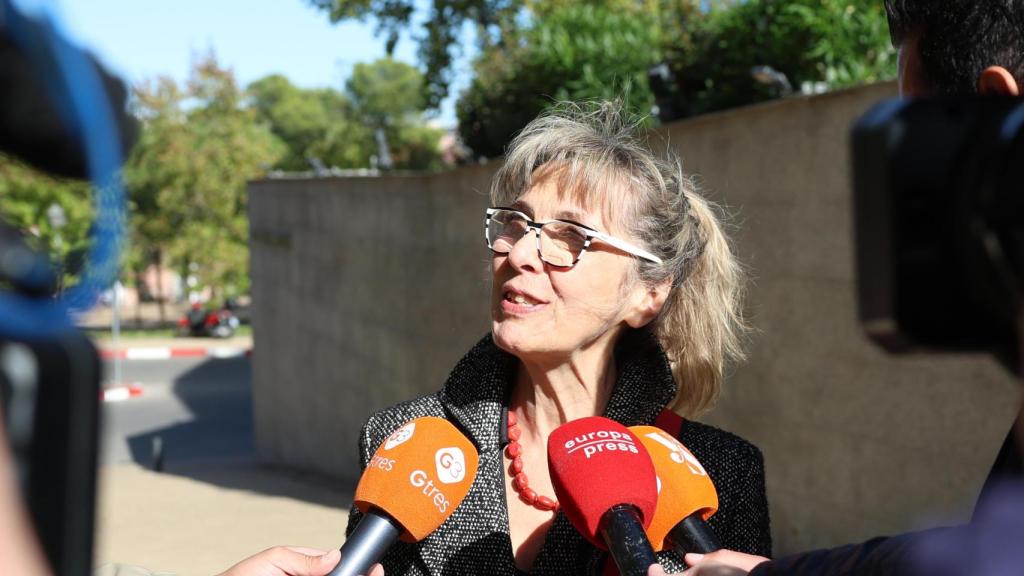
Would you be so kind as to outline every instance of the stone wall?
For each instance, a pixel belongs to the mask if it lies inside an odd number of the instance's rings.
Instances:
[[[749,343],[750,361],[732,371],[719,406],[704,419],[754,441],[765,453],[776,553],[857,540],[966,517],[1015,411],[1019,387],[987,356],[886,356],[863,338],[856,322],[848,143],[849,124],[875,101],[894,94],[894,86],[884,84],[808,98],[796,98],[671,124],[651,136],[655,147],[669,146],[683,158],[685,170],[699,175],[709,196],[727,205],[735,217],[737,249],[752,274],[748,311],[757,331]],[[495,163],[436,175],[254,182],[250,187],[255,343],[253,387],[257,445],[267,461],[324,471],[351,480],[357,473],[355,446],[360,425],[372,410],[437,389],[454,362],[487,330],[488,261],[481,230],[489,178]]]

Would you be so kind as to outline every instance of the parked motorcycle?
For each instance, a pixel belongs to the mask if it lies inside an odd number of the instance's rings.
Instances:
[[[202,337],[225,338],[232,337],[239,325],[239,320],[229,308],[224,308],[212,310],[203,309],[198,303],[193,305],[178,322],[179,334]]]

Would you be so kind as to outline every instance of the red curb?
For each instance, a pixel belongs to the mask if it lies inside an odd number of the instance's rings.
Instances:
[[[206,348],[172,348],[170,351],[170,357],[199,357],[208,355]]]
[[[241,347],[179,348],[157,347],[137,347],[117,350],[100,349],[100,357],[107,360],[118,359],[145,360],[161,360],[171,358],[204,357],[217,357],[222,358],[245,355],[247,357],[251,357],[251,348],[242,349]]]
[[[104,402],[113,402],[122,401],[141,396],[143,393],[143,387],[134,384],[123,386],[118,386],[102,389],[100,396],[100,400]]]

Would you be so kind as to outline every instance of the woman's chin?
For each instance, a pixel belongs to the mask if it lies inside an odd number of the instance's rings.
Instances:
[[[518,327],[510,326],[505,322],[492,322],[492,337],[495,344],[501,349],[518,357],[524,354],[529,354],[536,346],[536,335],[526,333]]]

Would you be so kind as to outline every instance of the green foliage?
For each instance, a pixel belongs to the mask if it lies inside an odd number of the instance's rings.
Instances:
[[[552,103],[561,100],[603,100],[625,97],[627,107],[643,114],[650,112],[653,100],[647,81],[647,69],[660,60],[658,25],[650,14],[626,8],[625,3],[614,2],[610,5],[566,3],[558,6],[548,6],[539,20],[522,33],[522,41],[514,48],[502,50],[495,49],[480,56],[475,65],[476,76],[457,104],[460,132],[464,142],[478,155],[491,157],[500,155],[513,135]]]
[[[778,96],[778,90],[757,83],[749,73],[753,67],[767,65],[785,74],[797,91],[805,83],[824,83],[829,89],[892,78],[895,74],[895,53],[890,44],[883,4],[872,0],[748,0],[740,3],[727,3],[699,16],[693,14],[685,21],[689,34],[685,41],[666,44],[666,57],[678,79],[674,104],[677,112],[685,116],[752,103]]]
[[[442,131],[426,127],[423,117],[424,103],[422,96],[423,77],[416,68],[385,57],[372,63],[356,64],[343,92],[331,89],[304,89],[295,86],[283,76],[271,75],[254,82],[247,87],[249,105],[259,119],[283,145],[284,153],[273,168],[288,171],[309,171],[313,166],[313,158],[327,167],[348,168],[367,168],[378,151],[374,133],[379,127],[385,131],[395,169],[437,169],[441,167],[438,145]]]
[[[413,2],[409,0],[386,0],[382,2],[371,0],[309,0],[310,4],[322,10],[327,11],[332,22],[354,19],[364,21],[371,17],[377,20],[377,32],[387,34],[386,45],[386,51],[389,56],[393,54],[394,49],[399,39],[402,29],[408,25],[414,9]]]
[[[511,44],[510,39],[515,37],[518,17],[523,7],[523,0],[433,0],[430,12],[424,20],[422,33],[419,37],[419,56],[425,71],[424,94],[429,108],[437,108],[447,95],[451,79],[452,51],[465,25],[472,25],[475,29],[478,47],[482,51]],[[402,31],[409,27],[415,7],[415,0],[306,0],[312,5],[327,12],[332,22],[347,20],[376,20],[377,32],[385,34],[387,55],[391,56]]]
[[[631,87],[630,104],[644,113],[651,98],[645,75],[649,67],[664,60],[674,74],[669,103],[679,117],[758,102],[781,95],[779,89],[759,84],[750,74],[754,66],[770,66],[785,74],[797,91],[805,84],[835,88],[892,78],[895,74],[895,54],[889,43],[884,6],[875,0],[573,0],[434,0],[419,37],[427,106],[436,108],[449,91],[453,50],[466,23],[474,25],[479,51],[470,88],[461,95],[458,108],[461,135],[477,155],[499,155],[511,135],[556,98],[604,98],[621,92],[626,84]],[[306,0],[329,13],[332,20],[375,20],[379,31],[387,34],[389,54],[402,32],[411,28],[415,0]]]
[[[443,168],[440,146],[440,141],[445,131],[422,123],[414,123],[395,127],[392,131],[389,141],[393,150],[393,160],[396,167],[411,170],[439,170]]]
[[[371,63],[357,64],[346,84],[346,93],[350,98],[354,117],[372,131],[383,130],[395,168],[417,170],[437,169],[441,167],[439,144],[443,131],[426,125],[423,115],[426,106],[422,90],[424,80],[422,74],[414,67],[390,58],[383,58]]]
[[[90,185],[83,181],[54,178],[9,157],[0,155],[0,216],[6,223],[23,232],[30,246],[39,251],[50,255],[64,275],[62,287],[73,283],[80,272],[80,268],[89,245],[88,237],[94,211],[91,201]],[[60,230],[53,226],[47,213],[52,205],[59,205],[64,213],[66,223]]]
[[[373,147],[372,134],[362,123],[353,121],[351,103],[342,93],[331,89],[302,89],[295,86],[283,75],[271,75],[251,83],[247,88],[250,104],[259,120],[264,123],[284,145],[285,152],[274,168],[287,171],[305,171],[311,168],[311,158],[319,159],[324,165],[345,168],[366,167]]]
[[[130,200],[131,247],[133,254],[130,260],[140,269],[151,263],[174,266],[185,274],[194,273],[202,284],[224,289],[226,293],[242,293],[248,289],[246,181],[259,177],[283,153],[281,144],[257,119],[255,111],[243,106],[245,100],[230,71],[220,68],[212,56],[196,63],[184,91],[167,78],[136,89],[136,112],[143,122],[142,136],[124,170],[124,177]]]
[[[389,58],[383,58],[371,63],[362,63],[356,64],[346,84],[346,91],[352,100],[354,110],[369,124],[376,127],[405,122],[416,119],[425,107],[422,95],[423,77],[415,67]]]

